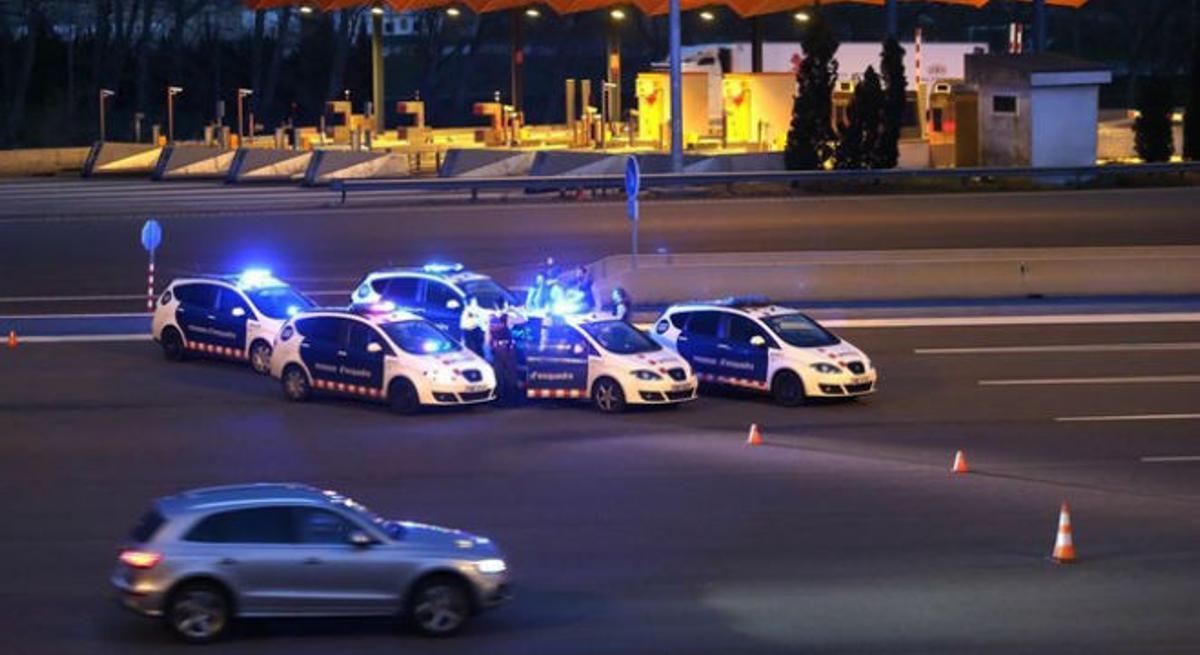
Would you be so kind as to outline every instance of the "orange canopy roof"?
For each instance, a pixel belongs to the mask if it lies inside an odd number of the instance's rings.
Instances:
[[[309,5],[324,11],[379,4],[384,4],[397,11],[412,11],[453,6],[462,6],[476,13],[484,13],[535,5],[545,5],[562,15],[619,6],[635,6],[648,15],[662,15],[668,13],[668,0],[543,0],[539,2],[528,0],[377,0],[280,0],[243,0],[251,9],[268,9],[289,6]],[[845,2],[883,6],[886,0],[679,0],[683,11],[723,5],[744,18],[800,9],[819,4],[835,4]],[[1048,5],[1078,8],[1086,4],[1088,0],[1046,0]],[[991,0],[932,0],[937,2],[978,7],[986,5]]]

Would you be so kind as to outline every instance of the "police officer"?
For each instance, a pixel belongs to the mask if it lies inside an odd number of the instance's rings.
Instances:
[[[467,348],[479,355],[484,357],[485,318],[476,298],[471,296],[461,313],[460,320],[460,328],[464,342]]]
[[[613,289],[611,293],[613,312],[618,320],[629,320],[631,311],[632,301],[627,291],[623,288],[619,286]]]
[[[507,405],[515,403],[519,397],[517,358],[515,348],[515,343],[509,326],[508,312],[500,312],[493,316],[489,323],[489,340],[492,359],[492,364],[497,380],[497,392],[501,403]]]

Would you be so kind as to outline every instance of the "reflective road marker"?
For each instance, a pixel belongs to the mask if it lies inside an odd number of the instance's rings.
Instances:
[[[1200,375],[1190,375],[1181,375],[1139,376],[1117,377],[1059,378],[1011,379],[979,380],[978,385],[983,386],[1027,386],[1050,385],[1080,385],[1103,384],[1159,384],[1182,383],[1200,383]]]
[[[1057,422],[1111,422],[1134,421],[1159,421],[1182,420],[1200,420],[1200,414],[1194,413],[1185,413],[1181,414],[1160,414],[1126,415],[1092,416],[1058,417],[1054,419]]]

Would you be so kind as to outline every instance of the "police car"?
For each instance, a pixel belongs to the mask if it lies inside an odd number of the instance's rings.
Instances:
[[[628,405],[674,404],[694,400],[698,383],[690,367],[681,357],[657,343],[628,323],[609,314],[596,313],[576,316],[551,315],[530,320],[514,329],[514,338],[527,398],[565,398],[588,399],[602,412],[620,412]]]
[[[278,331],[290,316],[315,305],[311,300],[265,270],[247,270],[239,275],[185,278],[175,279],[159,297],[152,320],[152,336],[161,346],[166,357],[172,360],[181,360],[194,354],[249,362],[256,372],[266,374],[269,370],[273,342]]]
[[[781,405],[798,406],[808,397],[852,397],[874,393],[878,374],[868,357],[859,349],[828,331],[814,320],[795,310],[756,300],[733,300],[673,305],[655,322],[653,330],[655,340],[677,352],[692,365],[699,381],[767,392]]]
[[[461,338],[460,321],[463,309],[472,298],[483,310],[492,310],[518,306],[520,302],[513,293],[488,276],[466,270],[461,264],[428,264],[422,267],[382,269],[368,273],[352,294],[352,308],[386,313],[397,309],[418,314],[455,338]]]
[[[411,413],[423,406],[483,403],[494,399],[496,382],[490,365],[420,316],[407,312],[365,316],[353,311],[336,309],[306,311],[289,320],[279,332],[271,362],[271,376],[281,381],[284,395],[292,401],[305,401],[316,391],[385,402],[399,413]]]

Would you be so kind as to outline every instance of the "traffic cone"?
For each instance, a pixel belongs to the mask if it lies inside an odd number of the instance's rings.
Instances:
[[[963,450],[957,450],[951,471],[953,474],[965,474],[969,472],[969,470]]]
[[[18,343],[17,335],[15,330],[10,330],[7,341],[7,347],[11,349],[16,347]]]
[[[759,428],[757,424],[752,424],[746,441],[746,445],[755,446],[763,445],[763,440]]]
[[[1068,505],[1065,500],[1061,506],[1057,535],[1052,557],[1055,562],[1062,563],[1070,563],[1076,561],[1077,557],[1073,542],[1072,529]]]

